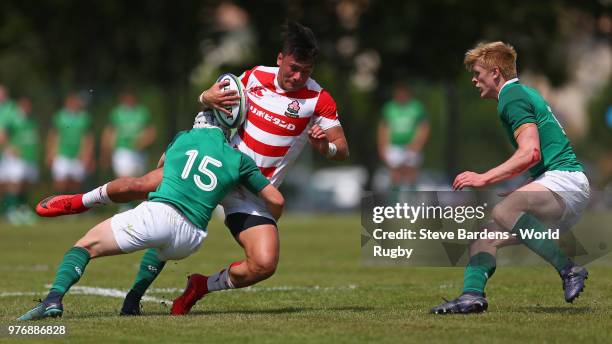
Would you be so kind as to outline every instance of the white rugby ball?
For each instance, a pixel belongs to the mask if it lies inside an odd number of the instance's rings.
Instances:
[[[240,98],[239,103],[226,109],[230,111],[229,115],[217,109],[213,108],[212,110],[215,117],[220,124],[230,129],[239,127],[243,122],[246,116],[247,110],[247,95],[240,80],[234,75],[230,73],[224,73],[217,80],[217,82],[228,80],[229,84],[225,86],[224,91],[231,90],[235,90]]]

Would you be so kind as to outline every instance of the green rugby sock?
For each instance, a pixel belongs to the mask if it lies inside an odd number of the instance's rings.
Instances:
[[[68,292],[71,286],[77,283],[81,277],[90,259],[90,253],[84,248],[75,246],[67,251],[56,273],[56,277],[50,290],[52,292],[58,293],[62,295]]]
[[[496,258],[488,252],[479,252],[470,258],[468,265],[466,267],[464,274],[464,282],[463,293],[477,293],[484,294],[484,290],[488,279],[494,274],[496,267]]]
[[[141,260],[139,271],[133,286],[132,286],[131,290],[141,297],[146,291],[156,278],[162,270],[166,263],[165,261],[161,261],[158,257],[156,249],[148,249],[145,253]]]
[[[541,257],[555,267],[555,269],[559,272],[571,262],[569,258],[564,254],[556,243],[551,239],[533,239],[520,238],[522,242],[530,249]],[[546,228],[533,216],[525,212],[517,221],[511,232],[516,234],[520,237],[519,233],[519,229],[534,229],[534,232],[545,232]]]

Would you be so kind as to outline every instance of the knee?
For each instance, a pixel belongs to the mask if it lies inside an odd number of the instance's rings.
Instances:
[[[277,256],[272,254],[268,254],[257,257],[256,259],[252,259],[249,265],[251,272],[259,278],[257,279],[263,280],[268,278],[272,276],[275,272],[277,268],[278,260]]]
[[[511,231],[516,221],[518,214],[520,214],[520,210],[512,207],[506,206],[499,204],[492,209],[491,217],[496,224],[501,227],[502,230]]]

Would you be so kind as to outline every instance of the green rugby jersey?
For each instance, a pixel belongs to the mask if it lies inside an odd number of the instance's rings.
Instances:
[[[499,96],[497,110],[504,128],[513,146],[519,147],[513,134],[520,126],[526,123],[535,123],[537,127],[540,141],[541,161],[529,170],[532,177],[535,178],[547,171],[555,170],[564,171],[583,171],[582,165],[578,160],[564,131],[548,104],[536,90],[519,83],[517,78],[517,82],[511,82],[502,87]]]
[[[242,184],[252,193],[256,194],[269,184],[269,180],[262,175],[252,159],[231,147],[227,142],[220,129],[216,128],[195,128],[177,134],[166,150],[162,182],[158,187],[156,191],[149,194],[149,200],[171,204],[189,219],[193,224],[202,229],[206,230],[212,211],[235,186]]]
[[[17,115],[17,107],[15,103],[11,100],[6,100],[0,104],[0,131],[4,130],[5,132],[11,124],[14,119]],[[0,149],[0,159],[2,156],[2,149]]]
[[[8,128],[10,145],[15,147],[19,150],[20,156],[23,160],[36,164],[38,160],[39,144],[38,128],[36,122],[33,118],[24,116],[20,114],[17,115]]]
[[[77,158],[80,148],[82,139],[87,133],[91,124],[91,119],[89,114],[85,111],[73,112],[66,109],[61,109],[55,116],[53,121],[58,137],[58,154],[67,158],[73,159]]]
[[[383,108],[383,117],[389,129],[390,143],[394,145],[405,145],[410,143],[413,139],[419,124],[426,119],[425,109],[421,102],[414,99],[404,104],[400,104],[394,101],[388,102]]]
[[[115,149],[120,148],[135,150],[137,140],[141,132],[147,127],[150,122],[150,116],[148,110],[143,106],[137,105],[139,106],[129,107],[120,105],[113,110],[110,116],[110,123],[115,129],[116,136]]]
[[[0,104],[0,129],[6,129],[10,124],[12,120],[16,117],[18,109],[14,102],[10,100],[7,100]]]

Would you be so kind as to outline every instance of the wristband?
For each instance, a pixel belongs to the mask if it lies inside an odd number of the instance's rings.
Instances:
[[[328,151],[326,155],[327,158],[331,158],[335,156],[337,152],[337,146],[333,143],[329,142],[328,145]]]

